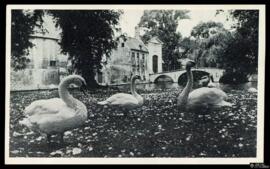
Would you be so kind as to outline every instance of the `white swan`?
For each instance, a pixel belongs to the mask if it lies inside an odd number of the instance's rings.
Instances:
[[[140,76],[136,75],[131,77],[131,93],[133,94],[120,93],[116,93],[118,94],[113,95],[104,101],[98,102],[99,105],[119,106],[120,107],[128,109],[133,109],[139,107],[143,105],[143,97],[138,94],[135,89],[135,83],[136,79],[140,79]]]
[[[177,104],[180,108],[189,109],[206,108],[216,108],[224,106],[228,106],[231,107],[232,105],[231,103],[224,101],[228,98],[227,97],[226,93],[221,90],[216,88],[212,88],[204,87],[196,89],[191,92],[193,84],[193,75],[191,69],[191,67],[195,66],[195,62],[191,60],[187,59],[186,62],[187,83],[185,87],[178,97]]]
[[[61,134],[61,144],[63,141],[63,133],[68,130],[76,128],[82,125],[87,119],[87,109],[85,105],[81,102],[75,98],[68,92],[68,88],[70,84],[75,84],[80,87],[86,86],[85,80],[81,76],[77,75],[69,75],[63,79],[59,85],[58,91],[60,98],[55,98],[44,100],[38,100],[33,102],[28,106],[26,107],[24,112],[27,117],[22,120],[19,123],[26,126],[30,129],[37,132],[47,134],[47,140],[50,144],[50,136],[53,134]]]

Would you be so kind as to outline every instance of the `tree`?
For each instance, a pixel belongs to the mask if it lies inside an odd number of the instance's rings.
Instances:
[[[190,40],[189,45],[192,41],[193,42],[191,46],[188,47],[190,49],[188,54],[193,56],[193,59],[195,59],[197,63],[197,66],[202,67],[221,67],[223,63],[220,53],[224,51],[227,47],[228,42],[231,38],[231,33],[223,27],[223,25],[224,24],[216,22],[210,21],[208,22],[202,22],[197,25],[192,29],[191,34],[191,38],[194,40]],[[183,48],[187,48],[187,46],[186,47]]]
[[[259,10],[231,10],[228,17],[236,21],[236,24],[232,26],[236,30],[233,34],[233,38],[228,43],[227,49],[222,53],[222,57],[225,64],[225,69],[227,74],[236,74],[241,77],[247,81],[248,76],[252,74],[257,73],[258,61],[258,26]],[[228,76],[231,77],[233,76]]]
[[[216,33],[217,31],[218,30],[214,30],[210,28],[220,29],[224,29],[223,26],[223,24],[219,22],[209,21],[207,22],[201,22],[197,25],[194,27],[193,28],[191,32],[191,36],[195,37],[196,38],[207,38],[211,35]],[[213,32],[214,31],[216,32]]]
[[[29,53],[29,48],[33,47],[34,45],[31,41],[31,35],[35,33],[35,27],[42,28],[42,24],[43,22],[42,18],[43,14],[43,11],[39,10],[28,11],[26,10],[12,10],[11,13],[11,62],[11,66],[15,71],[23,69],[26,67],[29,60],[27,57]]]
[[[117,26],[121,12],[122,11],[106,10],[50,10],[49,13],[53,15],[56,20],[56,26],[58,26],[62,29],[60,45],[64,54],[68,54],[70,59],[72,63],[72,67],[73,71],[77,73],[82,75],[85,79],[88,85],[88,87],[92,88],[97,87],[97,82],[96,84],[95,77],[96,73],[100,71],[101,65],[101,59],[103,55],[109,56],[112,49],[116,48],[116,42],[114,39],[114,31],[117,30]]]
[[[184,58],[188,58],[196,61],[196,58],[197,56],[195,52],[198,48],[199,47],[194,38],[190,36],[191,37],[186,37],[182,40],[180,44],[182,51],[180,54],[180,58],[182,59]],[[183,68],[182,66],[181,68]],[[180,59],[179,60],[180,62]]]
[[[179,20],[189,18],[189,16],[187,15],[189,11],[185,10],[145,10],[143,15],[139,23],[139,26],[145,28],[145,33],[142,37],[142,40],[146,43],[151,38],[155,36],[156,36],[164,43],[163,46],[162,52],[164,64],[163,67],[164,70],[170,70],[177,69],[179,65],[178,61],[177,61],[179,57],[179,51],[180,43],[182,38],[181,34],[177,31],[179,24],[178,25]]]

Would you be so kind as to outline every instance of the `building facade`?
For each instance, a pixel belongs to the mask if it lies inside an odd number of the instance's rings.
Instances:
[[[69,74],[68,69],[70,63],[68,60],[68,55],[62,55],[59,43],[61,30],[56,28],[52,17],[45,15],[44,18],[44,27],[48,31],[45,33],[41,32],[37,29],[35,34],[31,35],[31,40],[34,45],[33,47],[29,49],[29,53],[26,57],[31,61],[27,64],[27,68],[19,71],[15,71],[11,69],[11,87],[10,85],[11,91],[44,89],[57,88],[58,85],[63,77]],[[140,31],[138,27],[135,28],[135,37],[120,36],[117,40],[117,48],[113,50],[110,57],[103,57],[102,62],[103,67],[100,73],[97,73],[96,79],[99,84],[104,85],[115,85],[129,83],[130,77],[134,74],[140,75],[144,82],[149,82],[149,74],[162,72],[162,43],[158,38],[154,37],[145,44],[143,42],[140,38]]]
[[[135,37],[129,37],[122,35],[117,39],[117,49],[113,50],[111,56],[103,58],[103,66],[101,72],[97,74],[96,80],[99,84],[104,85],[115,85],[129,83],[131,76],[135,74],[140,75],[142,80],[145,82],[149,82],[149,76],[150,74],[162,72],[162,42],[156,37],[154,37],[144,44],[140,37],[139,27],[135,27]]]
[[[17,71],[11,70],[11,85],[10,87],[12,91],[21,90],[32,90],[41,89],[56,88],[60,82],[61,78],[67,75],[67,64],[68,56],[61,54],[61,50],[58,43],[59,39],[59,30],[55,28],[52,18],[48,16],[44,16],[44,26],[47,30],[46,34],[40,33],[36,29],[36,33],[32,35],[30,40],[35,45],[29,49],[29,54],[26,56],[30,61],[25,69]]]

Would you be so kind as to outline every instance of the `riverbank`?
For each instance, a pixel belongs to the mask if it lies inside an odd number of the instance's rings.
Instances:
[[[233,90],[228,91],[229,101],[235,105],[231,108],[225,108],[214,111],[192,113],[178,110],[176,106],[176,98],[179,92],[176,88],[166,89],[150,89],[148,90],[141,88],[137,91],[145,98],[145,104],[140,108],[127,112],[126,117],[121,109],[104,108],[96,104],[97,101],[101,101],[113,94],[119,92],[128,92],[128,88],[99,90],[88,92],[88,97],[75,90],[71,93],[86,105],[89,113],[89,118],[84,126],[80,128],[66,132],[64,137],[65,145],[58,144],[59,139],[57,136],[53,137],[54,146],[48,147],[46,143],[46,137],[32,132],[26,128],[18,125],[18,121],[23,118],[23,109],[34,100],[58,97],[57,90],[47,91],[15,92],[11,93],[10,116],[10,157],[53,157],[57,156],[62,157],[256,157],[256,134],[257,112],[257,94],[249,93],[244,90]]]

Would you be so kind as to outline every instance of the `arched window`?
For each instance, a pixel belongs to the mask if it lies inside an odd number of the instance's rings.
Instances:
[[[159,56],[155,55],[152,57],[153,67],[153,72],[156,73],[157,73],[158,69],[158,57]]]

